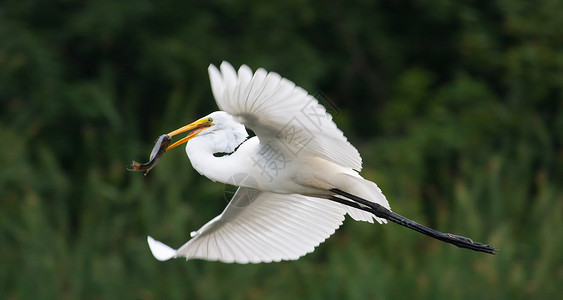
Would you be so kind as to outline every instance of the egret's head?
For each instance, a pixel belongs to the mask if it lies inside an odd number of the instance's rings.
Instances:
[[[216,111],[192,123],[173,131],[168,134],[170,137],[188,131],[188,135],[167,147],[167,150],[171,149],[179,145],[187,142],[191,139],[200,136],[212,134],[217,134],[218,136],[214,140],[214,142],[222,144],[227,143],[224,147],[226,151],[232,148],[233,149],[245,140],[248,135],[243,124],[237,122],[233,116],[223,111]]]

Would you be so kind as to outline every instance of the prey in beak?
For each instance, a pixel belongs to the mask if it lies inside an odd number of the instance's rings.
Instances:
[[[213,118],[204,118],[166,134],[161,135],[156,141],[151,153],[149,162],[145,163],[140,163],[136,161],[132,161],[131,168],[126,170],[133,171],[145,171],[145,177],[149,171],[157,165],[161,157],[166,151],[186,142],[191,139],[197,136],[197,134],[206,128],[212,126]],[[187,131],[189,131],[188,135],[170,145],[173,136]]]

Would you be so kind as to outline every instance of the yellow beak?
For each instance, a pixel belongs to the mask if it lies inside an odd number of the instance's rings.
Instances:
[[[188,131],[190,131],[188,135],[172,144],[167,147],[166,150],[169,150],[177,146],[187,142],[189,140],[197,136],[198,133],[204,129],[209,127],[213,125],[211,118],[204,118],[199,120],[168,133],[168,136],[172,137],[172,136]]]

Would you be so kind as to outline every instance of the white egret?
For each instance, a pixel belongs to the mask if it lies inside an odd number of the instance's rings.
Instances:
[[[187,136],[170,145],[168,150],[186,142],[186,152],[194,169],[211,180],[240,186],[223,212],[196,231],[191,233],[191,239],[178,249],[174,249],[148,236],[148,243],[153,254],[159,261],[174,258],[217,260],[224,262],[251,263],[293,260],[311,252],[341,225],[346,214],[355,220],[384,223],[389,220],[457,246],[494,254],[494,248],[457,235],[442,233],[423,226],[390,211],[389,203],[377,185],[361,177],[362,160],[356,148],[350,144],[321,104],[304,90],[276,73],[259,69],[254,73],[244,64],[237,72],[228,62],[223,62],[218,70],[213,64],[208,67],[213,95],[221,111],[216,111],[167,135],[172,136],[189,131]],[[250,129],[257,135],[249,139],[245,127]]]

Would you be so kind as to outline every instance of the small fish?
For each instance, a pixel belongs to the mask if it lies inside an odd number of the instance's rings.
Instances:
[[[155,141],[155,145],[150,155],[150,161],[146,163],[140,163],[136,161],[132,161],[131,165],[132,169],[126,169],[132,171],[146,171],[144,175],[146,176],[149,171],[156,166],[163,154],[165,153],[167,148],[171,141],[171,137],[165,134],[163,134]]]

